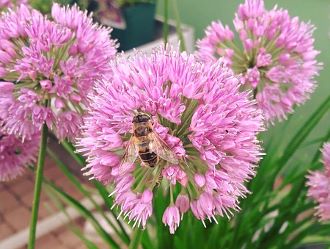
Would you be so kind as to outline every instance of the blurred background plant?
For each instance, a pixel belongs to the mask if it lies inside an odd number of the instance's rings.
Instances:
[[[315,248],[312,246],[319,246],[326,249],[330,244],[328,236],[330,229],[330,224],[326,222],[319,222],[314,213],[314,202],[307,198],[306,176],[310,170],[321,168],[320,151],[322,144],[330,139],[330,130],[328,124],[329,120],[330,100],[327,90],[321,98],[316,101],[322,104],[308,108],[308,112],[299,110],[294,114],[289,115],[287,120],[270,127],[270,131],[265,132],[260,136],[264,144],[266,157],[261,161],[256,177],[248,185],[248,189],[253,193],[241,201],[241,211],[229,220],[222,218],[218,224],[207,224],[206,228],[190,214],[182,222],[175,235],[170,235],[167,228],[162,225],[162,215],[169,200],[164,201],[165,196],[158,194],[155,201],[155,216],[141,235],[141,248],[270,248]],[[132,227],[128,231],[115,233],[114,239],[132,233]],[[190,14],[182,10],[184,20],[192,21]],[[68,202],[62,193],[55,192],[57,197],[63,201]],[[321,73],[320,85],[324,89],[325,76]],[[112,206],[112,201],[107,198],[105,193],[104,200],[108,206]],[[168,11],[168,6],[160,6],[161,13]],[[66,144],[66,149],[73,154],[73,148]],[[120,241],[118,245],[129,244],[129,237],[127,241]],[[325,47],[319,43],[325,40],[316,41],[316,47]],[[119,213],[114,209],[110,211],[114,217]],[[174,13],[169,11],[165,16],[174,17]],[[77,161],[83,166],[83,159],[76,157]],[[202,30],[197,30],[198,37],[202,36]],[[179,3],[179,8],[184,8],[184,3]],[[224,13],[220,11],[224,15],[232,15],[233,12]],[[204,17],[206,19],[215,19],[215,17]],[[130,248],[138,248],[136,244]],[[234,3],[229,4],[234,7]],[[75,205],[79,209],[83,208]]]
[[[151,41],[155,38],[155,26],[156,0],[96,0],[98,1],[92,0],[89,5],[89,11],[93,11],[96,20],[103,24],[113,28],[112,36],[119,41],[120,45],[119,50],[125,51],[134,48]]]
[[[317,245],[321,248],[327,248],[330,244],[329,234],[330,230],[330,222],[319,222],[315,214],[313,201],[307,198],[306,175],[311,170],[322,168],[320,149],[310,150],[310,160],[302,162],[290,162],[294,155],[299,154],[306,145],[316,145],[319,149],[324,142],[330,140],[330,129],[327,130],[327,134],[319,139],[315,140],[306,139],[309,135],[313,134],[319,122],[325,118],[330,109],[330,96],[319,107],[313,114],[309,116],[307,122],[298,127],[292,139],[287,143],[279,136],[270,138],[271,142],[264,143],[266,155],[260,164],[257,175],[248,185],[248,189],[253,193],[246,198],[241,200],[241,211],[237,213],[230,219],[222,218],[218,220],[219,224],[207,223],[207,228],[190,213],[184,218],[175,234],[171,235],[162,222],[162,215],[167,205],[169,196],[161,193],[155,197],[154,210],[155,214],[145,230],[140,230],[140,247],[149,249],[154,248],[230,248],[234,249],[241,248],[262,249],[267,248],[300,248],[307,245],[311,248]],[[123,248],[125,244],[129,246],[132,239],[128,236],[134,231],[131,227],[127,228],[124,221],[115,219],[108,221],[111,228],[109,233],[103,229],[96,213],[90,212],[75,199],[67,195],[55,186],[49,185],[57,200],[75,207],[95,228],[96,233],[111,247],[118,248]],[[112,217],[116,217],[120,212],[116,209],[111,209],[113,204],[112,199],[107,196],[111,189],[104,187],[97,182],[93,181],[95,188],[106,204],[107,210]],[[85,163],[83,158],[74,153],[74,149],[69,143],[62,143],[67,151],[73,155],[76,161],[83,167]],[[68,171],[66,166],[52,155],[67,175],[79,187],[79,181]],[[86,243],[87,248],[93,242],[80,231],[80,235]],[[285,135],[291,116],[290,116],[283,131]],[[95,205],[95,210],[104,210],[103,206]],[[267,132],[261,135],[262,139],[267,136]],[[83,192],[89,199],[93,191],[87,195]],[[106,239],[105,232],[111,237]],[[129,248],[139,248],[137,245]]]
[[[115,1],[117,5],[121,7],[127,5],[133,5],[141,3],[156,3],[157,0],[114,0],[114,3]]]
[[[66,5],[75,3],[75,1],[73,0],[59,0],[55,1],[45,0],[31,0],[27,2],[34,8],[45,14],[46,14],[50,13],[53,2],[56,2],[62,5]],[[84,9],[86,9],[88,0],[85,1],[83,0],[81,1],[79,1],[79,5]]]
[[[248,188],[252,193],[246,198],[242,199],[240,204],[241,210],[230,219],[221,218],[218,224],[208,223],[206,228],[189,213],[174,235],[170,235],[168,229],[163,226],[162,218],[169,196],[160,193],[155,197],[154,210],[155,214],[145,230],[135,230],[121,219],[117,219],[119,212],[113,205],[112,198],[108,197],[112,190],[92,179],[92,187],[82,184],[77,176],[72,173],[64,158],[59,157],[50,147],[47,152],[49,157],[55,161],[58,167],[74,186],[92,204],[92,208],[66,193],[55,184],[47,179],[44,180],[48,191],[58,209],[65,213],[65,205],[75,208],[93,228],[93,234],[103,241],[109,248],[197,248],[224,248],[228,249],[247,248],[259,249],[270,248],[312,248],[316,246],[327,249],[330,245],[330,222],[320,222],[314,214],[314,202],[307,197],[306,176],[310,170],[314,170],[322,168],[320,149],[325,141],[330,141],[330,108],[329,85],[325,83],[329,77],[329,71],[323,70],[318,78],[319,86],[312,98],[304,107],[299,107],[295,113],[289,115],[288,119],[269,128],[269,130],[260,135],[266,155],[261,162],[256,177],[248,184]],[[183,22],[193,23],[197,30],[197,36],[202,37],[203,30],[211,20],[221,18],[225,23],[229,23],[236,7],[242,1],[213,1],[205,6],[204,11],[208,15],[199,15],[200,9],[200,1],[185,0],[178,3]],[[310,19],[319,28],[316,32],[316,47],[320,50],[324,50],[319,59],[325,63],[325,69],[330,62],[327,56],[327,48],[329,41],[327,37],[328,26],[323,18],[328,18],[325,12],[327,8],[322,1],[316,1],[307,6],[297,1],[286,3],[282,1],[273,1],[306,19]],[[85,244],[87,248],[98,248],[95,242],[95,237],[88,236],[84,231],[72,224],[70,228]],[[86,165],[85,158],[75,153],[76,149],[68,141],[62,141],[61,145],[82,169]],[[51,1],[31,1],[32,6],[46,13],[50,11]],[[162,3],[158,6],[160,15],[165,13],[165,21],[176,16]],[[119,6],[123,6],[144,1],[116,1]],[[90,3],[86,1],[78,1],[78,5],[87,10]],[[188,6],[192,11],[182,11]],[[72,4],[72,0],[62,2]],[[164,31],[165,40],[168,34]]]

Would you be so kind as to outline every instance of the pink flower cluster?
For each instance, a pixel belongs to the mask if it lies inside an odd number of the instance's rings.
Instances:
[[[308,196],[314,200],[318,203],[316,215],[317,214],[321,220],[325,221],[330,220],[330,143],[325,143],[322,151],[324,167],[324,171],[316,171],[309,174],[307,178],[308,178],[307,187],[308,185]]]
[[[11,180],[22,174],[27,166],[33,164],[35,161],[39,146],[39,135],[33,135],[30,140],[26,140],[23,142],[19,139],[12,135],[8,135],[0,131],[0,181],[6,181]]]
[[[116,205],[120,207],[120,214],[144,228],[152,212],[152,199],[156,189],[163,187],[169,192],[171,200],[163,215],[163,222],[169,227],[171,234],[177,229],[184,214],[190,209],[197,219],[203,222],[207,219],[216,221],[216,216],[230,215],[232,210],[238,210],[239,198],[244,196],[249,192],[244,185],[254,174],[254,169],[261,158],[261,150],[257,138],[258,132],[262,130],[263,119],[260,111],[256,109],[254,101],[249,100],[249,92],[239,92],[239,80],[219,60],[212,65],[199,62],[194,56],[179,52],[171,48],[155,50],[150,56],[138,53],[128,59],[121,57],[111,63],[112,73],[96,84],[95,91],[90,96],[89,114],[84,118],[83,134],[78,143],[79,151],[87,156],[86,174],[106,184],[110,183],[114,185],[113,193]],[[174,164],[162,159],[152,168],[143,164],[135,147],[136,162],[132,163],[121,163],[128,141],[132,136],[133,130],[132,121],[137,111],[149,114],[153,121],[152,132],[158,135],[179,161]]]
[[[242,89],[252,89],[260,109],[264,112],[265,118],[268,122],[272,122],[277,119],[280,120],[286,118],[287,114],[293,112],[293,108],[297,105],[304,103],[309,96],[314,91],[315,85],[315,78],[321,68],[321,64],[317,62],[316,56],[320,53],[314,49],[314,41],[312,34],[314,30],[314,26],[309,23],[300,22],[298,17],[291,18],[286,10],[274,8],[271,10],[265,10],[263,0],[246,0],[244,4],[239,5],[234,21],[235,29],[239,36],[240,44],[236,44],[234,40],[234,33],[228,26],[224,26],[221,22],[213,22],[205,31],[206,36],[198,42],[198,55],[205,61],[213,61],[222,56],[227,65],[233,69],[236,74],[241,75],[242,79]]]
[[[10,10],[2,15],[0,19],[0,77],[3,81],[0,85],[0,119],[4,120],[2,124],[5,131],[10,134],[14,134],[19,137],[30,139],[36,131],[40,130],[44,122],[54,132],[59,139],[71,139],[78,135],[79,127],[82,121],[83,108],[87,105],[87,95],[94,83],[103,74],[109,71],[108,61],[114,57],[116,52],[116,44],[109,38],[110,30],[93,24],[92,19],[87,13],[79,10],[77,6],[69,7],[60,7],[57,3],[52,6],[51,18],[47,18],[37,11],[22,5],[15,10]]]

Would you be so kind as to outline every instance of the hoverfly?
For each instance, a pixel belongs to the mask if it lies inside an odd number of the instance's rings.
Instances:
[[[134,117],[132,121],[133,125],[133,131],[130,139],[128,142],[124,156],[121,163],[134,163],[139,156],[143,166],[147,166],[152,168],[156,166],[160,159],[160,158],[164,160],[174,164],[178,164],[179,162],[176,156],[172,151],[153,129],[153,122],[151,117],[149,114],[142,112],[138,112]]]

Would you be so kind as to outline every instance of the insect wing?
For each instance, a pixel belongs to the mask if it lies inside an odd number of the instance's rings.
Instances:
[[[122,168],[124,172],[123,166],[126,162],[127,163],[131,164],[135,162],[138,156],[138,152],[137,148],[135,144],[135,138],[132,136],[128,143],[126,147],[125,153],[121,161],[120,168],[121,170]]]
[[[169,162],[174,164],[178,164],[179,162],[176,156],[173,152],[167,145],[156,133],[153,132],[149,134],[150,138],[150,149],[155,153],[161,158]]]

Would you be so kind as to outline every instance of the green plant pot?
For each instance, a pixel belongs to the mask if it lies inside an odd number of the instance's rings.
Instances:
[[[113,38],[117,38],[120,44],[119,50],[125,51],[136,47],[149,42],[153,40],[155,32],[155,4],[146,3],[136,4],[137,5],[127,6],[122,8],[122,13],[126,23],[126,29],[118,29],[114,28],[111,34]]]

